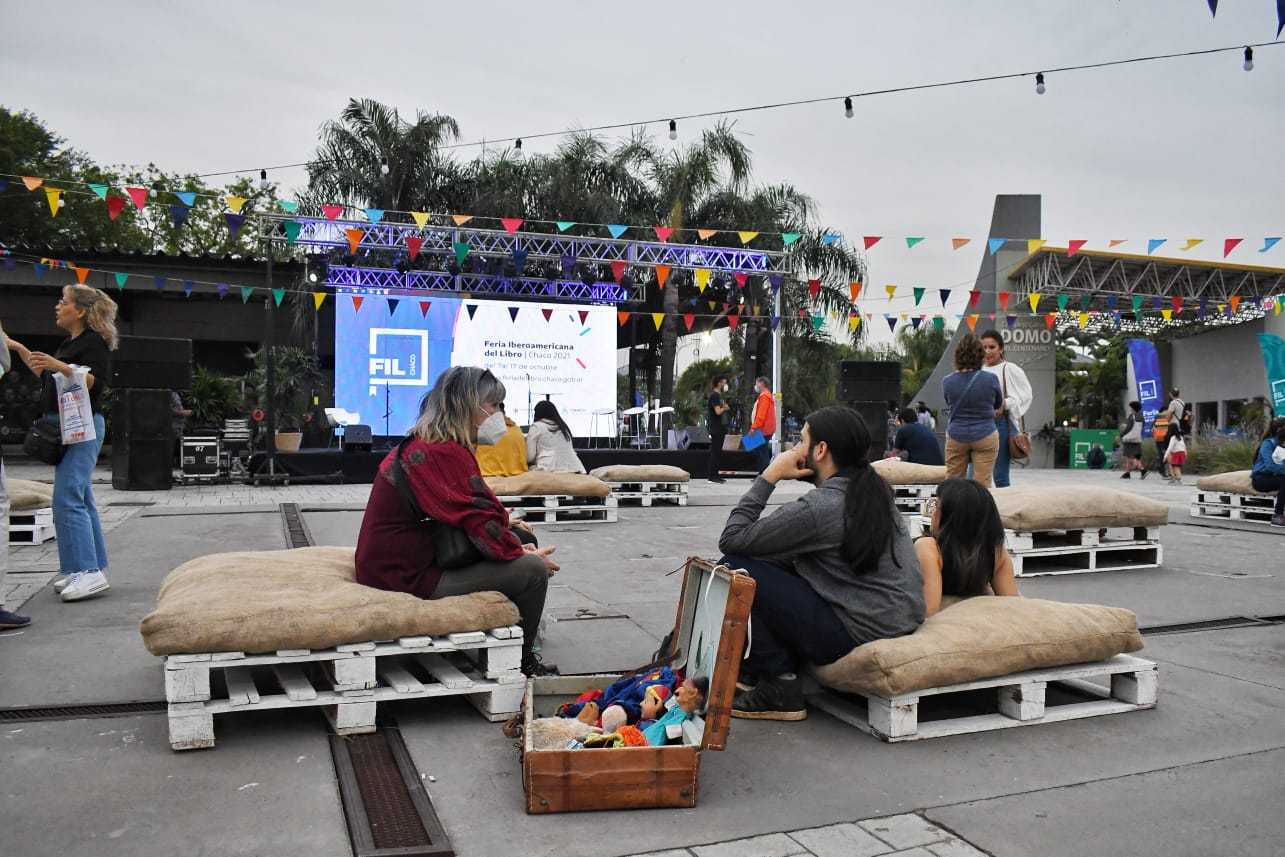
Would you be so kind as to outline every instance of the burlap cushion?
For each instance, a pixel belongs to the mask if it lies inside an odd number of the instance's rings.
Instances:
[[[1203,491],[1233,493],[1253,495],[1272,496],[1254,489],[1251,483],[1251,470],[1242,470],[1204,476],[1197,481],[1197,488]]]
[[[592,470],[591,475],[607,482],[686,482],[690,480],[690,474],[681,468],[668,465],[609,465]]]
[[[344,547],[312,547],[292,550],[212,554],[189,561],[171,572],[162,583],[156,609],[142,620],[140,629],[147,649],[154,655],[232,651],[264,653],[284,649],[322,649],[342,644],[491,629],[516,624],[519,618],[515,606],[499,592],[482,592],[433,600],[369,587],[355,582],[354,549]]]
[[[979,596],[959,602],[928,618],[912,635],[866,643],[834,663],[814,668],[820,683],[845,692],[891,697],[933,687],[942,687],[1034,669],[1097,661],[1143,648],[1134,613],[1127,609],[1014,597]]]
[[[610,489],[605,482],[595,476],[584,474],[558,473],[541,471],[530,471],[520,475],[508,477],[488,477],[484,480],[494,494],[501,497],[514,496],[563,495],[590,497],[607,497],[610,493]]]
[[[1129,492],[1097,486],[1046,486],[1037,488],[1017,487],[996,489],[992,492],[1005,528],[1027,531],[1159,526],[1167,523],[1169,510],[1167,504]]]
[[[939,484],[946,479],[946,466],[918,464],[894,459],[882,459],[872,462],[877,472],[891,485],[931,484]]]
[[[45,483],[19,479],[8,479],[7,488],[11,511],[26,511],[50,507],[52,503],[53,487]]]

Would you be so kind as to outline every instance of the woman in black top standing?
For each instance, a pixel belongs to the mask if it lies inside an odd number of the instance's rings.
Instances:
[[[91,487],[92,475],[106,432],[100,404],[111,375],[111,351],[116,348],[118,339],[115,323],[117,305],[103,291],[73,284],[65,287],[56,308],[56,324],[69,334],[53,355],[32,351],[10,339],[10,344],[35,374],[43,376],[42,405],[45,414],[58,417],[59,411],[54,372],[72,378],[75,365],[89,369],[86,379],[95,430],[95,439],[65,446],[65,454],[56,467],[53,496],[54,519],[61,572],[54,585],[64,601],[76,601],[98,595],[110,588],[104,572],[108,564],[105,542]]]
[[[728,382],[726,376],[718,376],[713,381],[707,400],[707,426],[710,436],[710,452],[707,468],[707,478],[710,482],[721,483],[726,482],[720,475],[720,457],[726,433],[724,415],[730,408],[723,400],[722,396],[727,392]]]

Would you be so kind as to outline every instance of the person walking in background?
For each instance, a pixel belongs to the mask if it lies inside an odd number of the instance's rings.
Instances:
[[[1285,527],[1285,418],[1278,418],[1271,423],[1259,446],[1251,471],[1251,485],[1257,491],[1276,494],[1273,512],[1270,522],[1274,527]]]
[[[943,392],[950,416],[947,428],[946,463],[948,477],[963,477],[971,463],[974,479],[989,488],[999,445],[996,421],[1002,415],[1003,399],[1000,383],[995,375],[982,370],[984,351],[981,341],[973,334],[965,334],[957,345],[954,357],[955,372],[943,379]]]
[[[900,426],[894,438],[893,445],[887,457],[897,457],[911,463],[940,466],[945,463],[940,446],[934,433],[917,420],[916,413],[912,408],[902,408],[899,417]]]
[[[707,426],[710,437],[710,453],[707,468],[707,477],[710,482],[721,483],[726,482],[720,475],[720,457],[726,433],[724,417],[730,406],[724,402],[723,397],[728,389],[728,379],[724,376],[718,376],[713,379],[707,402]]]
[[[7,572],[8,552],[8,529],[10,505],[8,495],[2,448],[0,448],[0,630],[8,630],[26,627],[31,623],[30,618],[16,614],[5,609],[4,583]],[[11,356],[7,339],[0,324],[0,379],[11,369]]]
[[[503,414],[506,428],[505,434],[494,445],[477,445],[476,456],[483,477],[503,477],[519,475],[528,471],[526,440],[520,428],[505,412],[504,404],[500,402],[498,409]]]
[[[1125,422],[1121,428],[1121,436],[1123,466],[1124,472],[1120,478],[1127,479],[1131,478],[1130,473],[1134,470],[1140,471],[1140,478],[1145,479],[1148,472],[1142,460],[1142,443],[1144,419],[1141,409],[1141,403],[1135,400],[1129,403],[1130,410]]]
[[[1165,451],[1164,459],[1169,469],[1168,481],[1180,485],[1182,477],[1182,471],[1186,456],[1186,447],[1181,427],[1176,427],[1171,430],[1169,434],[1170,439]]]
[[[1158,444],[1158,451],[1162,459],[1163,471],[1166,477],[1172,481],[1168,466],[1167,451],[1175,433],[1182,429],[1182,424],[1186,411],[1185,402],[1181,399],[1179,389],[1175,387],[1170,390],[1171,399],[1162,413],[1167,421],[1165,432]]]
[[[584,474],[586,470],[574,450],[571,431],[552,402],[546,400],[536,403],[533,413],[533,421],[526,438],[527,461],[532,470]]]
[[[920,424],[925,426],[931,431],[935,431],[936,420],[932,412],[928,407],[925,402],[919,400],[917,410],[917,420]]]
[[[1021,420],[1033,404],[1033,390],[1027,375],[1021,367],[1006,361],[1004,343],[1000,333],[995,329],[984,331],[980,338],[984,351],[985,370],[999,378],[1004,404],[1004,414],[995,418],[996,428],[999,434],[997,456],[993,477],[996,488],[1010,486],[1011,452],[1010,438],[1021,432]]]
[[[884,451],[886,452],[893,449],[896,435],[900,427],[900,407],[898,402],[890,399],[887,403],[887,410]]]
[[[53,496],[53,509],[60,568],[54,587],[64,602],[78,601],[101,594],[110,588],[105,573],[108,563],[106,546],[91,486],[93,471],[104,441],[105,425],[100,405],[111,376],[111,352],[117,348],[116,303],[101,290],[79,285],[65,286],[56,310],[56,325],[69,334],[53,355],[32,351],[11,339],[9,343],[33,372],[43,377],[41,401],[44,414],[59,419],[60,410],[54,372],[73,378],[75,365],[89,369],[85,382],[88,389],[95,433],[95,439],[66,445],[62,460],[56,465]]]
[[[770,442],[776,430],[776,420],[775,403],[768,378],[760,376],[755,380],[755,389],[757,396],[753,410],[750,430],[761,432],[764,443],[753,450],[758,473],[762,473],[770,463],[772,459]]]

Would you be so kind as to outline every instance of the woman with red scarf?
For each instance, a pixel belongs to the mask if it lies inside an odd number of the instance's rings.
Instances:
[[[422,412],[409,437],[383,460],[366,508],[356,550],[357,582],[384,590],[406,592],[428,600],[480,591],[499,591],[516,604],[523,630],[522,671],[528,675],[555,673],[557,668],[542,664],[531,650],[545,603],[549,577],[560,568],[549,557],[554,548],[538,548],[524,523],[511,524],[507,511],[483,481],[474,452],[477,444],[492,445],[507,431],[501,407],[506,388],[490,371],[474,367],[453,367],[442,374],[425,401]],[[433,534],[438,525],[461,529],[480,555],[480,562],[443,571],[438,562]],[[418,509],[414,509],[398,485],[398,455],[406,488]]]

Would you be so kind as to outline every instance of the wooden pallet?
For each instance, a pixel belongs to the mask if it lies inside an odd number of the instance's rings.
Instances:
[[[1158,675],[1156,663],[1128,655],[1121,655],[1095,663],[1030,671],[956,685],[928,689],[889,698],[851,696],[823,690],[807,698],[811,705],[884,741],[893,743],[1054,722],[1153,708],[1157,700]],[[943,713],[920,710],[925,708],[944,708],[945,716],[928,716]],[[1108,680],[1110,685],[1096,683],[1091,679]],[[920,703],[925,697],[933,698],[932,704]]]
[[[1164,557],[1158,527],[1124,527],[1083,530],[1016,531],[1005,528],[1005,545],[1012,560],[1015,577],[1026,577],[1104,572],[1159,567]],[[927,533],[930,527],[929,520],[922,515],[910,519],[911,536]]]
[[[56,534],[53,519],[53,512],[51,506],[38,509],[19,511],[11,511],[9,517],[9,545],[39,545],[54,539]]]
[[[1271,495],[1251,495],[1223,492],[1197,491],[1190,508],[1190,516],[1195,517],[1252,522],[1269,523],[1273,514],[1275,498]]]
[[[909,484],[905,485],[891,485],[894,497],[894,503],[898,511],[905,515],[919,515],[924,513],[926,504],[935,494],[939,486],[932,484]]]
[[[688,493],[689,487],[687,482],[672,482],[655,481],[651,482],[607,482],[612,492],[611,496],[621,505],[637,504],[643,507],[649,507],[659,502],[673,503],[681,507],[688,505]]]
[[[519,711],[526,680],[520,670],[522,628],[511,626],[491,630],[452,634],[441,637],[405,637],[396,641],[355,643],[322,650],[282,650],[268,654],[229,652],[166,656],[165,679],[171,748],[179,750],[214,747],[214,716],[233,712],[285,708],[321,708],[338,735],[373,732],[378,702],[463,694],[488,720],[503,721]]]
[[[613,495],[604,498],[564,495],[532,495],[528,496],[502,496],[498,498],[514,518],[521,518],[529,524],[586,523],[605,523],[618,521],[617,500]]]

